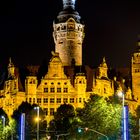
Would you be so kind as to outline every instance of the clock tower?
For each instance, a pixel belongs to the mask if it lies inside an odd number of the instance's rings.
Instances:
[[[75,9],[75,1],[77,0],[63,0],[63,9],[58,15],[56,19],[54,20],[53,25],[53,30],[54,28],[53,34],[55,45],[55,52],[59,53],[59,55],[61,59],[64,66],[70,66],[72,63],[73,62],[78,66],[82,65],[82,45],[84,37],[84,26],[82,23],[81,18],[79,14]]]

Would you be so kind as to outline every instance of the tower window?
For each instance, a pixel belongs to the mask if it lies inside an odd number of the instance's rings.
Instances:
[[[60,29],[60,27],[58,27],[57,30],[58,32]]]
[[[135,69],[135,73],[140,72],[139,69]]]

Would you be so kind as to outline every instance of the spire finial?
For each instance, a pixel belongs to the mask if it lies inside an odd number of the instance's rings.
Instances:
[[[106,63],[105,57],[103,57],[103,63]]]
[[[74,11],[75,7],[75,1],[77,0],[63,0],[63,9],[64,9],[72,8]]]
[[[13,66],[12,60],[10,56],[9,61],[9,66],[8,64],[9,67]]]

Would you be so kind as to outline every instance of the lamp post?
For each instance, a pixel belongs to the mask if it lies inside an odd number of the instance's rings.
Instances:
[[[123,140],[127,140],[127,136],[126,131],[127,127],[126,129],[126,125],[125,121],[126,123],[125,116],[125,110],[124,105],[125,107],[124,103],[125,99],[124,92],[120,91],[118,93],[119,98],[120,97],[122,97],[122,110],[123,108],[122,113],[123,117],[122,115],[123,123],[123,127],[122,131],[123,129],[122,135],[123,133]]]
[[[39,107],[34,107],[35,110],[37,110],[37,140],[39,140]]]
[[[3,129],[5,126],[5,116],[1,116],[3,123]]]

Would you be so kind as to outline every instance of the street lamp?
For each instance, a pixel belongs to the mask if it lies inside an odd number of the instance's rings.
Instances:
[[[37,124],[37,140],[39,140],[39,107],[38,106],[33,108],[36,110],[37,110],[37,120],[36,118]]]
[[[1,116],[3,123],[3,129],[5,126],[5,116]]]
[[[123,133],[123,140],[127,140],[127,135],[126,131],[127,127],[126,129],[126,125],[125,121],[126,123],[125,116],[125,110],[124,103],[125,99],[124,92],[120,91],[118,93],[119,98],[120,97],[122,97],[122,105],[123,111],[122,109],[123,114],[122,112],[123,117],[122,115],[123,123],[123,128],[122,131],[123,129],[122,135]]]

